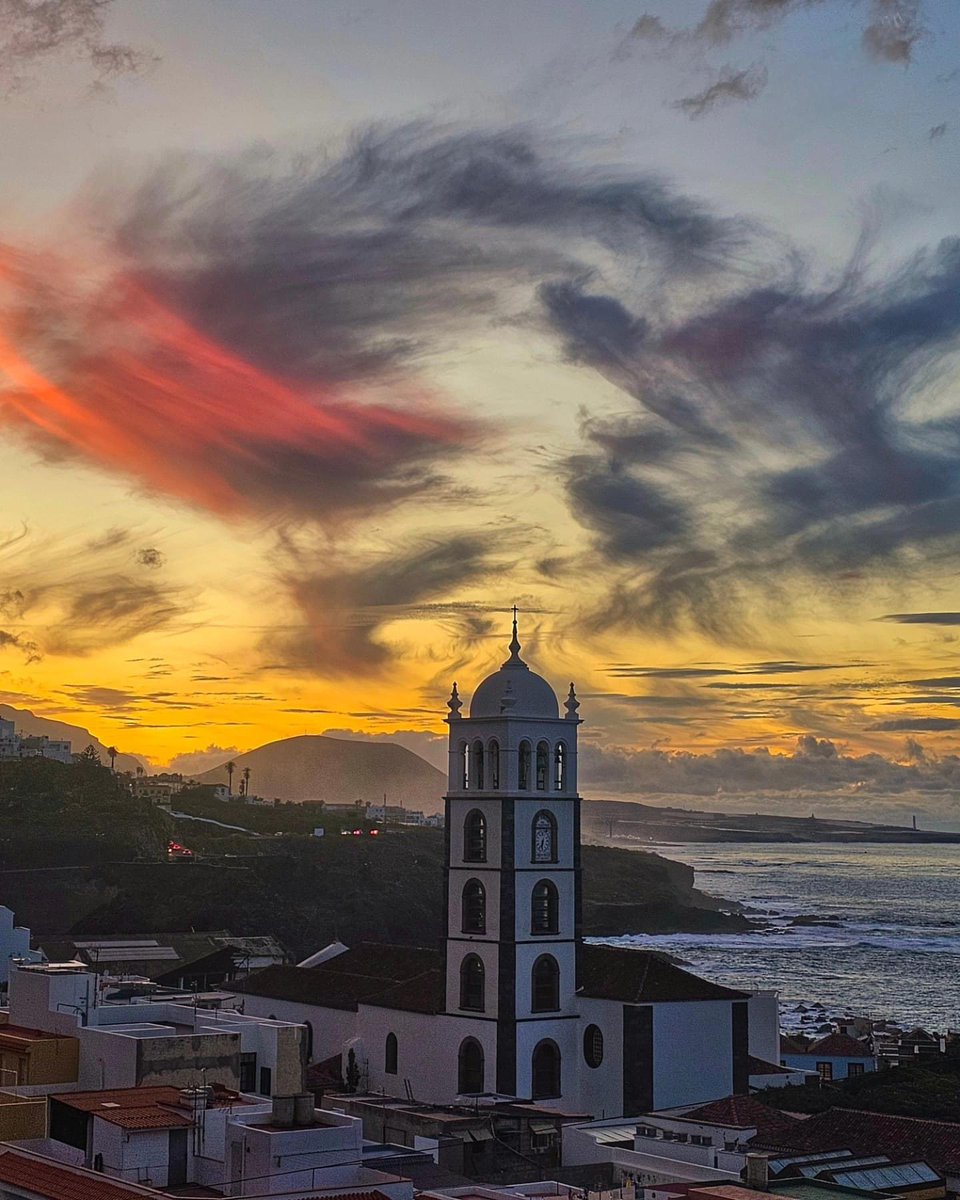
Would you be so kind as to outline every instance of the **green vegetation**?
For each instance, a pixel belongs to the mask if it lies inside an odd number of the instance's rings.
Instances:
[[[113,934],[225,928],[238,935],[274,934],[299,957],[335,938],[435,944],[443,937],[444,837],[439,829],[386,827],[377,836],[339,837],[341,823],[357,824],[348,818],[332,818],[316,806],[296,804],[262,806],[215,801],[198,789],[175,797],[175,810],[221,823],[176,819],[130,795],[125,782],[89,756],[72,767],[37,759],[5,764],[0,769],[0,897],[36,934]],[[643,930],[737,928],[748,922],[719,912],[692,887],[693,871],[652,854],[584,845],[584,931],[591,936]],[[197,853],[196,862],[166,862],[166,843],[171,836]],[[327,829],[325,838],[309,836],[318,824]]]
[[[807,1084],[801,1087],[769,1088],[757,1093],[757,1098],[768,1105],[789,1111],[813,1114],[832,1108],[847,1108],[912,1117],[956,1121],[960,1106],[960,1051],[955,1049],[952,1053],[927,1059],[915,1065],[885,1069],[830,1084]]]
[[[0,761],[0,868],[90,866],[117,860],[156,860],[164,855],[171,832],[171,820],[153,805],[131,798],[120,780],[107,768],[103,766],[92,747],[77,756],[73,765],[35,758]]]

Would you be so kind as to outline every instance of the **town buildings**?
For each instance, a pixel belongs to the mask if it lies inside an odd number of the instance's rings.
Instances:
[[[67,764],[72,763],[73,759],[71,744],[69,740],[51,739],[47,736],[22,734],[16,731],[14,722],[0,717],[0,760],[21,758],[40,757]]]

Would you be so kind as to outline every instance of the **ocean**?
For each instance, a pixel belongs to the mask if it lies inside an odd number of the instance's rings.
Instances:
[[[643,846],[696,869],[696,886],[712,895],[743,903],[749,916],[768,922],[764,930],[745,934],[630,936],[603,940],[666,950],[705,976],[733,987],[778,989],[781,995],[783,1027],[811,1032],[831,1017],[848,1014],[884,1017],[933,1030],[960,1028],[960,845],[864,845],[728,843]],[[797,917],[813,917],[829,924],[794,925]]]

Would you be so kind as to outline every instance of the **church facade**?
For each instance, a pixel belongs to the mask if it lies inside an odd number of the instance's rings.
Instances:
[[[449,775],[446,799],[445,938],[442,950],[371,945],[334,949],[314,967],[271,967],[243,984],[245,1012],[308,1023],[313,1061],[352,1058],[367,1089],[437,1103],[452,1103],[481,1094],[532,1101],[566,1111],[608,1118],[747,1092],[752,1058],[779,1061],[777,1001],[771,992],[749,995],[699,978],[645,951],[586,944],[581,929],[580,801],[577,780],[578,701],[572,683],[562,708],[551,685],[522,660],[515,616],[509,658],[474,690],[466,714],[455,683],[448,705]]]

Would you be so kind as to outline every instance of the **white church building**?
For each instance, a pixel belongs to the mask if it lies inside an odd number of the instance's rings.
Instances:
[[[442,1105],[482,1095],[525,1100],[596,1117],[630,1115],[747,1092],[756,1060],[779,1061],[776,994],[740,992],[696,977],[650,952],[584,943],[581,928],[580,798],[577,789],[578,702],[572,683],[562,711],[553,687],[522,660],[515,617],[509,658],[475,688],[466,715],[455,683],[449,702],[449,782],[446,803],[446,940],[441,950],[366,944],[349,949],[337,944],[302,967],[273,966],[241,983],[246,1013],[307,1023],[313,1062],[353,1055],[364,1088]]]

